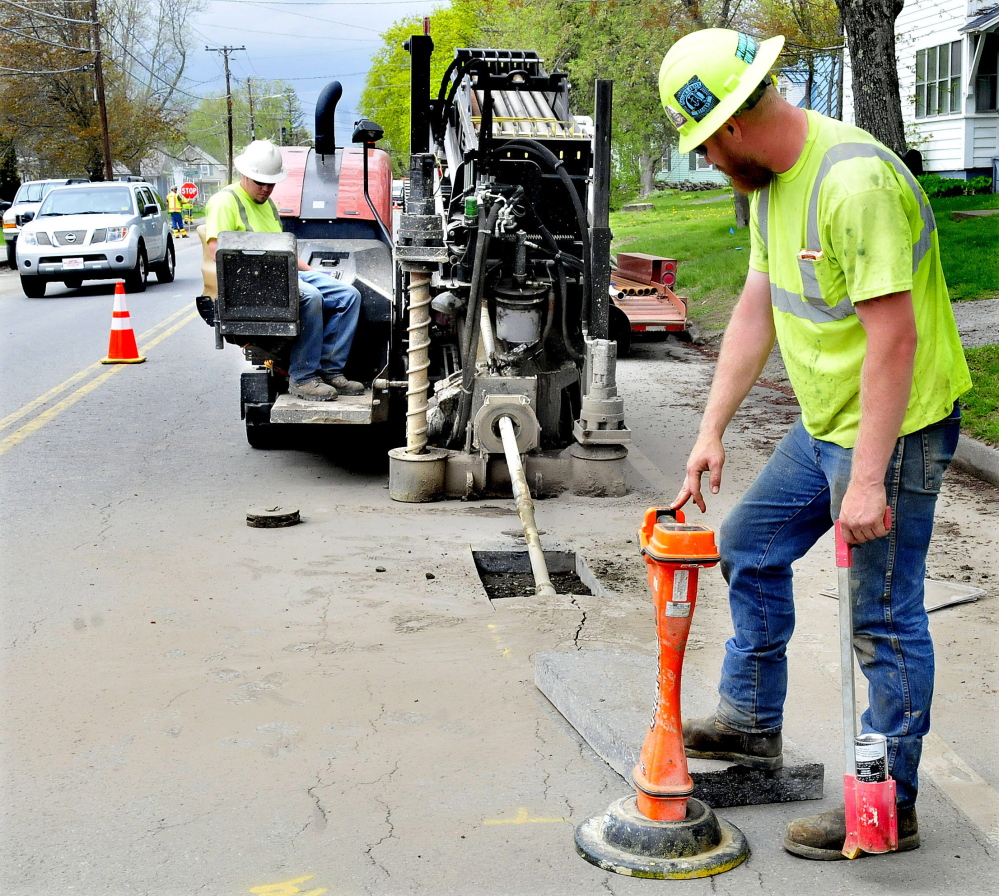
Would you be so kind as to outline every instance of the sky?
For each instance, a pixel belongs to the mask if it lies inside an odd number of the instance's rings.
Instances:
[[[313,130],[316,98],[329,81],[337,78],[345,89],[337,110],[337,138],[339,143],[350,135],[342,136],[359,116],[355,112],[373,54],[382,46],[381,34],[397,20],[413,15],[424,16],[443,3],[439,0],[257,0],[208,0],[204,11],[195,16],[189,29],[190,42],[183,89],[192,94],[224,93],[225,83],[222,54],[206,51],[203,47],[246,47],[229,55],[233,91],[245,89],[245,78],[287,81],[296,89],[304,111],[306,128]]]

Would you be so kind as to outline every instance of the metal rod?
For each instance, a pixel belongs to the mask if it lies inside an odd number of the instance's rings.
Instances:
[[[429,357],[430,290],[431,278],[429,272],[412,270],[407,288],[409,293],[407,414],[406,434],[407,438],[407,453],[415,455],[423,454],[427,444],[427,421],[429,381],[427,373],[430,364]]]
[[[853,612],[850,579],[851,571],[850,567],[838,567],[838,574],[841,662],[842,696],[844,723],[845,768],[847,774],[856,776],[855,742],[856,734],[856,722],[853,637]]]
[[[610,247],[612,235],[609,226],[609,201],[611,174],[611,143],[613,80],[597,79],[595,83],[595,107],[594,120],[595,124],[592,199],[591,275],[593,279],[591,292],[590,335],[599,339],[609,339],[609,304],[608,288],[610,277]]]
[[[531,497],[517,443],[512,420],[509,416],[501,416],[498,421],[498,425],[510,474],[518,513],[523,526],[531,565],[536,585],[535,593],[544,596],[556,596],[557,592],[551,582],[546,564],[534,513],[534,505]]]
[[[488,309],[485,303],[483,303],[480,310],[480,332],[487,363],[490,368],[494,367],[496,359],[496,344]]]

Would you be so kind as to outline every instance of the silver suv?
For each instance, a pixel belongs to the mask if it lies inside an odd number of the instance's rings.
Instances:
[[[175,271],[175,250],[166,211],[162,202],[148,183],[100,182],[55,188],[48,193],[34,218],[23,226],[16,246],[16,263],[24,294],[30,298],[43,298],[48,281],[61,281],[71,288],[78,288],[85,279],[123,278],[128,292],[142,292],[150,269],[161,283],[173,282]]]
[[[7,262],[12,270],[15,266],[15,245],[22,225],[33,217],[42,201],[50,190],[58,186],[88,182],[87,178],[63,178],[29,181],[21,184],[9,208],[3,212],[3,233],[6,244]]]

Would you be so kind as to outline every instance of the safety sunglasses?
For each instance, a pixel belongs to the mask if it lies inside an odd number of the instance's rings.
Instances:
[[[251,179],[254,184],[259,187],[264,188],[268,188],[276,186],[274,183],[269,183],[256,181]]]

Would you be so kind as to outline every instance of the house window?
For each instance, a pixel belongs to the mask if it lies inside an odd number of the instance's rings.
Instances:
[[[983,35],[980,39],[985,41],[980,61],[975,84],[976,112],[989,112],[997,110],[997,76],[999,72],[999,35],[995,31]]]
[[[207,163],[201,163],[201,175],[209,178],[212,174],[212,165]]]
[[[945,115],[960,111],[961,57],[961,40],[917,51],[916,62],[915,115],[917,119]]]
[[[714,170],[714,166],[708,162],[706,158],[695,152],[691,152],[689,160],[689,169],[691,172],[700,171],[709,171]]]

